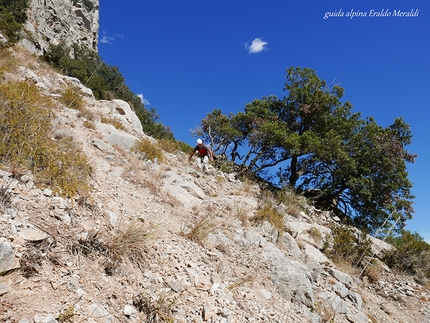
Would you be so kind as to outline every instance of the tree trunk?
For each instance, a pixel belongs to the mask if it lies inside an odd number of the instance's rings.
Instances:
[[[291,173],[289,178],[289,182],[291,187],[295,187],[298,177],[297,168],[298,157],[294,155],[291,159],[290,170],[291,168]]]

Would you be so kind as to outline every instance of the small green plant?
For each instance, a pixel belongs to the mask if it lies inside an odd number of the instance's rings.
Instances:
[[[372,242],[366,234],[358,231],[353,228],[346,225],[336,225],[331,226],[331,235],[326,236],[324,243],[323,252],[336,263],[347,263],[352,264],[356,267],[363,266],[363,260],[367,257],[371,256],[371,246]]]
[[[69,87],[62,93],[60,98],[59,99],[60,102],[64,104],[67,108],[76,109],[74,110],[82,111],[84,107],[85,103],[80,92],[79,88],[75,87]]]
[[[26,12],[29,7],[29,0],[16,0],[12,1],[0,1],[0,32],[3,33],[11,44],[17,43],[21,38],[21,31],[23,28],[23,26],[27,19],[27,15]],[[10,44],[6,43],[7,44],[1,44],[0,46],[7,46]]]
[[[159,117],[155,109],[146,109],[140,97],[132,92],[126,84],[124,79],[117,66],[110,66],[103,61],[97,52],[92,50],[86,46],[80,45],[76,43],[71,46],[67,46],[65,42],[55,45],[51,44],[42,57],[51,65],[60,70],[63,74],[77,78],[91,90],[97,100],[109,100],[114,98],[121,99],[129,103],[139,119],[145,133],[157,139],[166,138],[173,138],[172,132],[159,121]],[[0,29],[2,20],[0,16]]]
[[[135,145],[131,148],[131,151],[136,153],[143,154],[147,160],[148,159],[154,161],[154,159],[157,159],[160,163],[164,161],[164,156],[163,152],[158,146],[147,139],[144,139],[136,141]]]
[[[281,236],[285,229],[283,218],[283,215],[277,211],[276,207],[274,207],[272,203],[266,200],[265,204],[261,205],[257,210],[256,214],[255,215],[252,219],[253,220],[260,223],[266,221],[268,222],[278,231]]]

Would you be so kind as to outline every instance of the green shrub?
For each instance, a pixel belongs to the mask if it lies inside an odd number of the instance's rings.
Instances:
[[[29,0],[0,0],[0,30],[8,40],[9,42],[13,44],[17,42],[21,39],[20,33],[23,28],[23,24],[26,22],[27,18],[26,10],[29,6]],[[5,47],[11,44],[0,45],[1,46]]]
[[[336,263],[348,263],[357,266],[363,266],[363,261],[366,257],[371,256],[371,245],[372,243],[365,233],[360,233],[353,228],[345,225],[333,225],[331,228],[331,235],[326,236],[323,249],[324,253]]]
[[[25,168],[31,171],[35,177],[35,183],[51,187],[54,193],[64,196],[85,195],[89,194],[89,186],[88,181],[91,170],[85,155],[70,137],[54,139],[51,129],[51,123],[54,117],[51,100],[41,95],[36,87],[25,82],[0,84],[0,166],[11,169]]]
[[[430,278],[430,244],[426,243],[423,238],[417,233],[412,233],[406,230],[405,230],[398,236],[389,238],[388,242],[392,244],[396,249],[385,254],[384,260],[387,265],[398,270],[411,274],[417,274],[421,273],[428,278]]]
[[[148,159],[152,161],[156,158],[160,163],[164,161],[164,157],[163,152],[158,146],[147,139],[141,139],[143,140],[138,140],[135,144],[131,149],[131,151],[137,153],[142,154],[144,155],[146,159]]]

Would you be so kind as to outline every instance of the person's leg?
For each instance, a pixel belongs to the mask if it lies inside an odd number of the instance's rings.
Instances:
[[[197,165],[199,169],[203,170],[202,159],[203,158],[199,157],[197,159]]]
[[[208,156],[205,156],[203,159],[203,164],[204,170],[207,174],[209,171],[208,166],[209,160]]]

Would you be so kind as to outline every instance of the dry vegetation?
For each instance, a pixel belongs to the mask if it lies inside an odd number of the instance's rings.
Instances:
[[[92,170],[85,155],[71,137],[56,135],[52,130],[52,123],[54,116],[53,104],[50,99],[42,95],[36,87],[22,80],[22,82],[0,84],[0,158],[2,167],[11,170],[30,170],[34,176],[36,183],[42,186],[49,187],[56,193],[62,196],[88,195],[90,191],[88,181]]]
[[[218,225],[215,220],[215,215],[204,215],[199,217],[196,222],[190,230],[181,231],[181,235],[194,242],[204,245],[205,242],[209,234],[213,232],[217,229]]]
[[[142,159],[147,159],[153,161],[156,159],[161,163],[164,161],[164,155],[162,149],[156,144],[147,139],[142,139],[138,141],[137,141],[134,147],[132,147],[131,151],[135,153],[139,154],[143,156]]]

